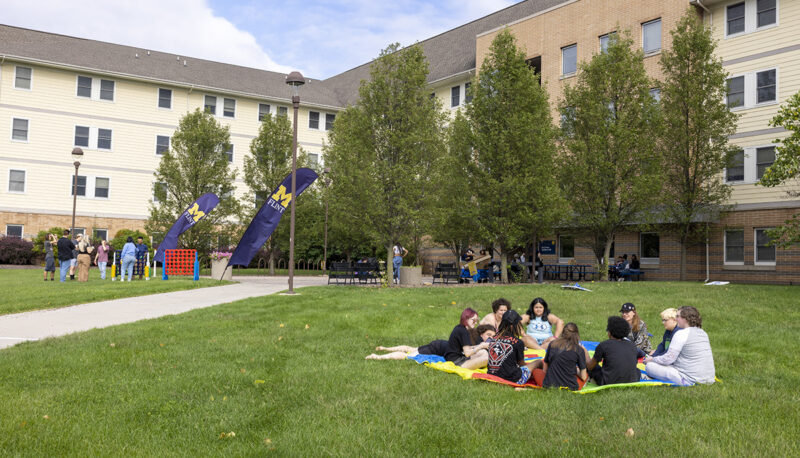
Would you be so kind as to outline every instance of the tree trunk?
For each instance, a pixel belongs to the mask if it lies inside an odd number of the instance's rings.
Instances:
[[[501,252],[500,254],[501,262],[501,281],[504,285],[509,283],[508,278],[508,273],[507,269],[508,265],[506,251],[505,247],[502,244],[500,248]]]
[[[394,282],[393,277],[394,279],[393,268],[393,251],[392,246],[387,246],[387,266],[386,268],[388,283],[391,286]]]
[[[613,242],[613,237],[608,237],[605,243],[604,253],[603,257],[603,261],[600,267],[601,267],[600,278],[604,281],[608,281],[608,269],[610,252],[611,246]]]

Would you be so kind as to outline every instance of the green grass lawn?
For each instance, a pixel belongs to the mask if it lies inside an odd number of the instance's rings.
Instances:
[[[0,269],[0,315],[34,310],[58,308],[71,305],[182,290],[221,285],[231,283],[202,278],[197,282],[192,281],[190,277],[182,277],[174,276],[165,282],[158,277],[147,281],[119,282],[110,280],[110,269],[106,280],[101,280],[98,269],[94,268],[90,270],[89,282],[81,283],[76,280],[60,283],[57,271],[55,281],[43,281],[42,270],[32,269]]]
[[[259,456],[271,454],[297,456],[561,456],[797,456],[800,450],[797,440],[800,312],[797,287],[734,285],[716,288],[688,283],[631,282],[590,285],[594,292],[563,291],[556,285],[532,285],[390,289],[345,287],[302,288],[300,296],[270,296],[54,339],[26,343],[0,351],[0,446],[1,454],[35,456]],[[584,396],[561,390],[516,391],[506,386],[461,378],[405,361],[364,361],[375,345],[420,344],[448,336],[465,306],[488,314],[491,300],[502,296],[511,300],[515,309],[524,309],[536,295],[546,298],[557,316],[577,323],[585,340],[603,340],[607,315],[616,314],[623,302],[633,301],[657,339],[661,338],[659,312],[668,306],[693,305],[699,308],[713,347],[719,384],[687,388],[659,387],[612,389]],[[623,435],[631,427],[635,437]]]

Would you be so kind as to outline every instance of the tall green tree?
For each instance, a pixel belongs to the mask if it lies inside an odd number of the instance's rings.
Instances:
[[[450,249],[456,259],[471,241],[477,239],[477,227],[478,213],[472,199],[473,195],[469,180],[468,165],[472,158],[473,142],[470,123],[459,109],[446,131],[446,149],[434,168],[435,179],[438,184],[430,219],[430,234],[435,242],[445,245]]]
[[[525,54],[517,47],[514,37],[505,29],[493,41],[474,84],[474,97],[466,110],[470,125],[473,144],[472,157],[467,162],[470,190],[476,207],[478,238],[490,242],[502,252],[502,282],[508,282],[506,266],[511,249],[518,245],[524,245],[538,234],[549,233],[563,211],[563,198],[558,186],[554,164],[556,131],[553,125],[546,91],[540,84],[539,76],[525,63]]]
[[[791,97],[780,109],[777,115],[771,120],[770,125],[774,127],[782,127],[790,133],[787,137],[774,140],[777,144],[775,161],[767,170],[759,182],[760,185],[771,187],[781,185],[794,184],[786,190],[788,197],[797,199],[800,195],[797,181],[800,176],[800,91]],[[800,243],[800,213],[796,213],[782,225],[768,232],[776,245],[785,248]]]
[[[649,94],[653,83],[644,70],[642,50],[633,51],[634,45],[629,33],[612,34],[606,53],[595,54],[590,62],[581,64],[577,82],[565,88],[564,98],[560,105],[562,116],[563,184],[572,206],[570,227],[580,228],[598,260],[603,277],[607,277],[607,268],[611,245],[617,233],[627,226],[645,221],[660,200],[662,162],[658,147],[661,122],[656,100]]]
[[[198,255],[205,256],[216,247],[220,239],[228,239],[239,231],[240,204],[233,195],[236,172],[231,166],[226,153],[230,146],[229,128],[221,125],[210,114],[197,109],[181,118],[178,129],[172,137],[170,149],[164,153],[154,174],[156,183],[164,184],[155,186],[154,192],[157,202],[151,203],[149,217],[145,224],[146,232],[165,234],[175,221],[190,204],[204,193],[213,192],[221,199],[219,205],[179,239],[180,246],[198,250]]]
[[[329,138],[330,144],[326,146],[326,164],[331,170],[332,182],[330,208],[336,220],[352,229],[371,233],[375,241],[386,248],[388,274],[392,274],[391,260],[393,244],[399,241],[405,243],[420,238],[425,228],[423,220],[433,186],[430,170],[443,148],[442,131],[443,115],[436,100],[430,97],[426,82],[428,66],[421,48],[417,45],[402,49],[395,44],[386,48],[370,67],[370,81],[361,81],[358,105],[349,107],[337,116],[336,126]]]
[[[278,186],[291,171],[292,149],[293,134],[291,124],[287,116],[273,116],[269,113],[262,120],[257,137],[252,140],[250,147],[250,155],[244,158],[244,180],[250,191],[245,198],[243,205],[246,210],[246,221],[250,221],[268,198],[270,193]],[[279,225],[265,243],[268,253],[269,274],[274,276],[278,251],[278,242],[285,228]],[[296,205],[299,207],[299,199]]]
[[[730,186],[720,178],[736,149],[727,140],[736,131],[737,115],[729,110],[726,103],[727,88],[726,83],[727,74],[720,58],[715,56],[716,45],[709,28],[703,26],[694,9],[689,9],[672,32],[672,48],[661,52],[660,64],[665,78],[661,86],[661,107],[664,122],[663,139],[663,151],[666,164],[663,199],[663,208],[668,221],[675,229],[681,243],[680,280],[686,280],[686,254],[688,245],[707,236],[704,221],[716,221],[730,195]]]

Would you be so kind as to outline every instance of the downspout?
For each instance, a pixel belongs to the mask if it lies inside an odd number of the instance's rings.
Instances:
[[[695,0],[694,3],[695,3],[699,6],[708,14],[709,20],[709,25],[713,24],[713,13],[704,5],[703,5],[701,0]]]
[[[710,279],[710,271],[709,250],[709,245],[708,226],[708,222],[706,225],[706,244],[705,242],[706,248],[706,278],[704,282],[704,283],[708,283]]]

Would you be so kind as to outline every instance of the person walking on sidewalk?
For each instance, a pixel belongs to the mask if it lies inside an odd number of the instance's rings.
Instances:
[[[72,254],[74,247],[74,243],[67,237],[71,234],[69,230],[64,230],[63,235],[57,242],[57,246],[60,269],[60,282],[65,282],[67,274],[70,270],[71,266]]]

